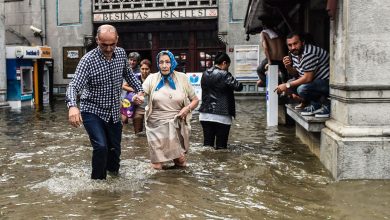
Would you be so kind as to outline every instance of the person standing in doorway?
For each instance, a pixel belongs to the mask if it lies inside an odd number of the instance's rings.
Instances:
[[[218,52],[215,58],[215,65],[203,73],[201,81],[202,95],[202,102],[199,111],[199,120],[203,128],[204,146],[211,146],[217,149],[226,149],[228,140],[229,133],[233,117],[235,117],[235,106],[234,91],[242,91],[243,86],[228,70],[231,62],[230,58],[226,53]]]
[[[269,65],[277,65],[279,70],[278,84],[287,82],[288,78],[288,74],[282,60],[287,54],[287,49],[284,40],[277,32],[272,29],[273,23],[270,18],[265,18],[262,20],[264,29],[260,33],[261,42],[267,62],[265,66],[264,65],[264,70],[267,72]],[[261,78],[257,83],[258,86],[265,86],[266,81]]]
[[[298,75],[297,79],[279,85],[275,90],[279,93],[285,92],[289,90],[297,94],[302,101],[295,109],[302,110],[300,115],[307,116],[312,116],[324,118],[330,116],[329,86],[329,55],[327,51],[322,48],[306,43],[298,33],[292,32],[287,37],[286,42],[291,55],[292,56],[285,56],[283,62],[290,75]]]
[[[92,159],[92,179],[106,179],[107,171],[114,175],[118,175],[120,164],[121,144],[122,124],[120,118],[120,112],[121,92],[123,79],[125,79],[138,93],[133,100],[140,105],[143,101],[143,88],[139,81],[131,71],[128,64],[125,51],[122,48],[116,47],[118,40],[118,34],[115,27],[110,25],[101,25],[97,31],[96,40],[98,47],[87,53],[80,61],[76,69],[74,77],[68,86],[66,93],[66,102],[69,109],[69,121],[72,126],[77,127],[83,124],[89,136],[90,141],[93,148]],[[80,104],[80,111],[77,105],[77,94],[81,91]]]

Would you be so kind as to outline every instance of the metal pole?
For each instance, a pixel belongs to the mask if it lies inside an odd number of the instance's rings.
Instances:
[[[267,90],[266,94],[267,104],[267,126],[277,126],[278,124],[278,95],[275,91],[275,89],[278,85],[278,66],[276,65],[271,65],[268,67],[267,80]]]
[[[39,102],[40,104],[39,95],[39,87],[38,70],[38,61],[36,60],[34,60],[33,65],[34,65],[33,74],[33,88],[34,100],[34,104],[36,109],[39,110]]]
[[[7,84],[6,65],[6,60],[5,52],[6,48],[5,43],[5,5],[4,0],[0,0],[0,107],[9,105],[6,103],[7,95]]]

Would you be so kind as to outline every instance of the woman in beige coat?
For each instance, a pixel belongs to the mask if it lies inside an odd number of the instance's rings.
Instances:
[[[146,131],[150,152],[150,160],[154,169],[162,169],[162,163],[173,160],[176,167],[186,167],[186,162],[185,155],[188,151],[189,145],[190,120],[192,110],[198,106],[199,101],[186,75],[180,72],[174,71],[177,64],[173,54],[169,51],[161,51],[157,56],[157,63],[159,72],[150,75],[143,84],[144,90],[149,99],[148,104],[145,109],[145,123]]]

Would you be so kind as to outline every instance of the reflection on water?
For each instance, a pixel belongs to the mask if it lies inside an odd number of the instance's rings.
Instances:
[[[388,219],[390,215],[390,181],[354,181],[334,182],[316,157],[295,136],[295,128],[282,126],[271,128],[266,127],[263,97],[249,99],[237,100],[238,113],[231,130],[228,150],[217,151],[202,146],[202,131],[198,121],[194,118],[191,142],[191,151],[188,156],[189,168],[181,170],[154,171],[150,167],[148,157],[148,149],[145,135],[137,136],[133,135],[131,126],[126,127],[123,135],[121,168],[119,177],[110,177],[105,181],[90,180],[91,164],[91,148],[85,131],[81,128],[71,128],[67,122],[67,111],[62,101],[58,102],[54,109],[47,109],[39,113],[27,108],[20,111],[0,111],[0,219],[61,219],[65,218],[74,219]]]

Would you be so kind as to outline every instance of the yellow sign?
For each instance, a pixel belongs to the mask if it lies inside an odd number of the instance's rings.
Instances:
[[[40,47],[41,53],[41,58],[52,58],[52,52],[50,47]]]

